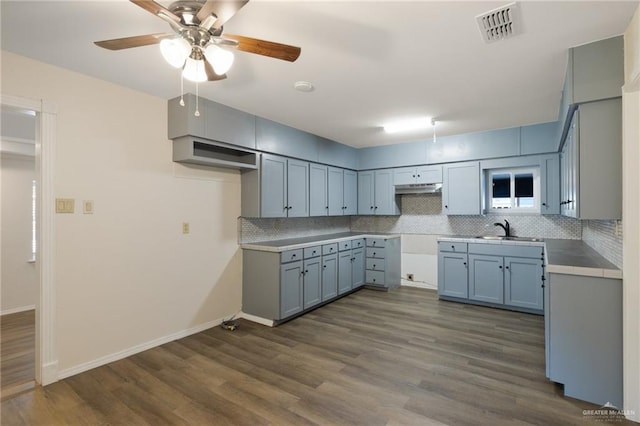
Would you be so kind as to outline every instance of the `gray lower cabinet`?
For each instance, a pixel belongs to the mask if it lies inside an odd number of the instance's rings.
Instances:
[[[295,314],[303,310],[303,262],[301,260],[281,265],[280,301],[280,318],[285,318]]]
[[[326,301],[336,297],[338,294],[338,259],[337,254],[328,255],[322,256],[322,301]]]
[[[623,409],[623,391],[622,280],[614,279],[550,273],[547,285],[548,295],[545,310],[545,344],[547,351],[547,375],[551,381],[564,384],[564,395],[587,401],[601,406],[608,402]]]
[[[539,314],[543,313],[544,303],[544,258],[542,246],[505,245],[495,244],[483,244],[442,241],[438,244],[438,293],[440,298],[505,308]]]
[[[365,265],[365,284],[371,288],[388,289],[400,286],[400,237],[393,237],[389,238],[366,238]]]
[[[303,309],[308,309],[318,304],[322,301],[321,288],[322,281],[321,274],[322,269],[321,265],[322,263],[321,258],[318,254],[318,257],[304,260],[303,285]]]
[[[356,248],[352,249],[352,288],[357,288],[363,286],[365,283],[365,248],[364,247],[360,248]]]
[[[344,294],[352,289],[352,255],[351,250],[339,252],[338,259],[338,294]]]
[[[467,244],[455,242],[438,242],[438,295],[464,299],[468,298],[468,275],[467,271],[468,265]]]

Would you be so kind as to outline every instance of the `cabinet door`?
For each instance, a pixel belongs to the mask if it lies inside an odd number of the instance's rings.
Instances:
[[[504,303],[504,272],[503,257],[499,256],[475,255],[469,254],[469,299],[485,302],[500,304]]]
[[[541,163],[540,175],[541,183],[540,188],[541,192],[540,197],[540,208],[541,214],[560,214],[560,160],[558,154],[554,154],[552,155],[541,157]]]
[[[457,163],[443,166],[443,192],[442,196],[443,212],[448,215],[480,215],[480,179],[479,162],[473,162],[471,163]]]
[[[287,183],[288,217],[309,217],[309,163],[297,160],[289,159],[287,166]]]
[[[310,259],[304,261],[303,295],[303,308],[306,309],[311,307],[321,302],[321,257]]]
[[[438,258],[438,295],[462,298],[468,298],[468,283],[467,254],[440,252]]]
[[[395,188],[393,184],[393,175],[392,170],[376,170],[374,174],[374,214],[379,215],[396,215],[400,213],[396,202],[395,192]]]
[[[417,168],[416,173],[416,183],[423,183],[427,184],[434,183],[442,183],[442,166],[423,166]]]
[[[309,212],[310,216],[326,216],[328,213],[328,178],[327,176],[328,170],[327,166],[312,163],[310,166],[310,176],[309,180],[310,188],[310,203]]]
[[[344,215],[356,215],[358,212],[358,185],[357,172],[349,170],[344,170],[343,177],[344,189],[343,193],[345,209],[344,210]]]
[[[343,215],[344,211],[343,186],[343,169],[332,167],[328,167],[328,196],[329,216],[339,216]]]
[[[364,172],[358,172],[358,215],[374,215],[374,171],[366,171]]]
[[[518,258],[512,257],[504,257],[504,283],[505,287],[504,296],[504,301],[505,305],[520,307],[538,310],[543,310],[543,296],[542,279],[543,271],[541,259]]]
[[[393,185],[401,185],[412,184],[416,183],[416,168],[412,167],[405,168],[398,168],[393,170]]]
[[[337,296],[338,274],[338,263],[337,254],[326,256],[322,256],[322,301],[325,301]]]
[[[344,252],[340,252],[338,259],[338,294],[343,294],[351,290],[352,286],[352,254],[350,250]]]
[[[352,288],[356,288],[364,285],[365,281],[365,251],[364,247],[362,248],[352,250]]]
[[[287,217],[287,159],[282,157],[267,154],[263,154],[261,166],[261,217],[269,218],[278,217]]]
[[[280,300],[280,320],[302,311],[303,307],[303,261],[299,261],[281,265]]]

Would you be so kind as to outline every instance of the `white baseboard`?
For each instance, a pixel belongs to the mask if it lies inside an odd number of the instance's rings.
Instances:
[[[73,367],[58,371],[57,378],[59,380],[81,373],[136,354],[172,341],[180,339],[220,325],[228,316],[227,317],[210,321],[188,329],[144,343],[132,347],[125,350],[104,356],[94,360]]]
[[[421,288],[426,289],[437,290],[437,286],[435,285],[424,282],[414,281],[410,281],[405,279],[401,279],[401,286],[412,287]]]
[[[20,307],[0,311],[0,315],[6,315],[33,310],[35,309],[35,305],[30,305],[26,306]]]
[[[54,361],[43,365],[40,380],[40,384],[43,386],[56,382],[59,379],[57,371],[58,367],[58,361]]]
[[[242,312],[241,311],[238,315],[239,318],[247,319],[247,320],[263,325],[271,327],[275,326],[274,325],[274,321],[259,317],[249,314]]]

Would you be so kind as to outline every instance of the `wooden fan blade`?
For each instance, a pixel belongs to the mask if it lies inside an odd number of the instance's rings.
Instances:
[[[226,74],[220,75],[216,74],[211,65],[208,61],[204,60],[205,71],[207,75],[208,81],[215,81],[222,80],[227,78]]]
[[[248,37],[224,33],[223,37],[229,39],[237,41],[239,43],[236,49],[243,51],[293,62],[298,59],[301,52],[301,48],[293,46],[267,41]]]
[[[206,2],[198,12],[196,16],[199,22],[202,22],[213,13],[217,18],[213,25],[217,30],[221,27],[249,1],[247,0],[207,0]]]
[[[180,22],[180,18],[169,10],[152,0],[129,0],[133,3],[153,14],[158,15],[161,13],[165,15],[175,22]]]
[[[123,38],[99,41],[94,42],[97,46],[111,50],[118,50],[149,45],[161,43],[159,42],[166,38],[170,38],[176,36],[171,34],[161,33],[155,33],[157,34],[152,34],[128,37]]]

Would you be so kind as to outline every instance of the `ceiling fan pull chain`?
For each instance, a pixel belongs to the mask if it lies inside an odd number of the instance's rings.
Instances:
[[[201,116],[200,115],[198,103],[199,93],[198,88],[198,86],[199,88],[197,80],[195,83],[196,85],[196,107],[194,115],[197,117]]]
[[[180,73],[181,77],[181,95],[179,104],[184,107],[185,105],[184,98],[183,100],[184,86],[184,77],[182,73],[182,72]]]

